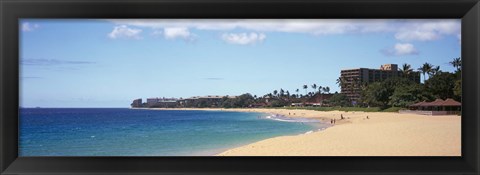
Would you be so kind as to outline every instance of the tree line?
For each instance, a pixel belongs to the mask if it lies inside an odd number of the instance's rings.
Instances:
[[[289,93],[291,92],[282,88],[273,90],[273,91],[262,96],[258,96],[247,93],[241,95],[234,98],[230,98],[226,96],[220,99],[215,100],[209,99],[198,99],[194,100],[189,103],[177,107],[197,107],[201,108],[210,107],[233,108],[260,107],[280,107],[289,106],[293,103],[303,103],[317,94],[330,94],[330,87],[326,86],[320,86],[316,84],[309,85],[304,85],[300,86],[305,90],[305,94],[300,94],[300,87],[295,90],[296,93]]]
[[[352,84],[346,84],[347,81],[341,77],[337,79],[338,86],[342,88],[350,88],[360,91],[360,99],[355,105],[345,94],[336,92],[327,100],[323,101],[322,105],[327,106],[350,107],[379,107],[385,109],[391,107],[404,107],[422,101],[432,101],[438,98],[442,99],[451,98],[461,102],[461,88],[462,84],[461,77],[461,58],[455,58],[450,63],[456,70],[452,72],[441,71],[440,66],[435,66],[429,63],[425,63],[415,70],[420,72],[424,82],[415,82],[410,78],[414,71],[410,64],[404,63],[399,70],[402,76],[392,77],[384,80],[371,83],[361,82],[360,79],[354,79]],[[282,88],[273,90],[273,91],[262,96],[258,96],[247,93],[241,95],[234,98],[224,97],[220,99],[197,99],[192,101],[187,104],[177,104],[177,107],[197,107],[201,108],[208,107],[235,108],[260,107],[280,107],[289,106],[293,103],[303,103],[303,104],[317,95],[330,94],[330,87],[313,84],[309,85],[305,84],[297,88],[294,93]],[[304,94],[300,93],[300,89],[305,90]]]
[[[403,76],[389,78],[382,81],[367,84],[354,81],[353,86],[357,86],[360,90],[360,99],[356,106],[367,107],[379,107],[383,108],[394,107],[406,107],[412,104],[423,101],[432,101],[436,99],[442,99],[451,98],[461,102],[461,88],[462,84],[461,77],[461,58],[454,58],[449,64],[457,69],[453,72],[442,71],[439,66],[435,66],[429,63],[425,63],[417,69],[423,77],[424,81],[418,84],[407,77],[413,72],[411,65],[405,63],[399,71],[401,71]],[[335,94],[330,100],[331,103],[336,106],[354,106],[344,94]],[[337,81],[340,87],[345,86],[345,81],[340,78]]]

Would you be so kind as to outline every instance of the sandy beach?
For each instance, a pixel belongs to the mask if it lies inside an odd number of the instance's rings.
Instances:
[[[280,109],[224,109],[186,108],[180,109],[176,108],[173,110],[212,110],[271,113],[283,115],[290,117],[299,117],[319,119],[329,123],[331,119],[336,119],[336,124],[324,130],[300,135],[275,137],[228,150],[217,155],[219,156],[461,156],[461,116],[452,115],[440,116],[431,116],[411,114],[402,114],[390,112],[358,112],[328,111],[328,112],[308,110]],[[340,120],[342,114],[346,119]]]

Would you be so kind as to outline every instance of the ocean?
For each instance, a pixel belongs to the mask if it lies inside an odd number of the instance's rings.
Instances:
[[[328,127],[328,125],[315,120],[287,118],[289,117],[263,113],[245,112],[177,110],[156,110],[116,108],[21,108],[19,119],[19,156],[207,156],[214,155],[229,149],[273,137],[287,135],[296,135]]]

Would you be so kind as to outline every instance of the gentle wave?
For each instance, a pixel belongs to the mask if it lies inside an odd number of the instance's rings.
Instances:
[[[308,132],[303,133],[305,134],[310,134],[314,132],[312,131],[308,131]]]
[[[301,118],[297,118],[287,117],[283,115],[273,114],[271,115],[265,117],[265,118],[278,121],[286,122],[290,122],[307,123],[320,122],[320,120],[314,119]]]

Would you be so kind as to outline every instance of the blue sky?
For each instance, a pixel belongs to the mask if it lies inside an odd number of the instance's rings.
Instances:
[[[453,67],[448,64],[453,58],[460,57],[460,20],[338,20],[328,19],[306,20],[191,20],[187,19],[169,20],[114,19],[106,20],[56,20],[24,19],[19,22],[21,33],[20,68],[20,106],[28,107],[128,107],[132,99],[152,97],[181,97],[186,98],[199,95],[239,95],[247,92],[260,96],[282,88],[294,94],[297,88],[303,94],[302,84],[329,86],[332,92],[340,91],[336,82],[342,68],[379,68],[381,64],[397,64],[410,63],[414,69],[426,62],[440,66],[442,71],[454,71]]]

